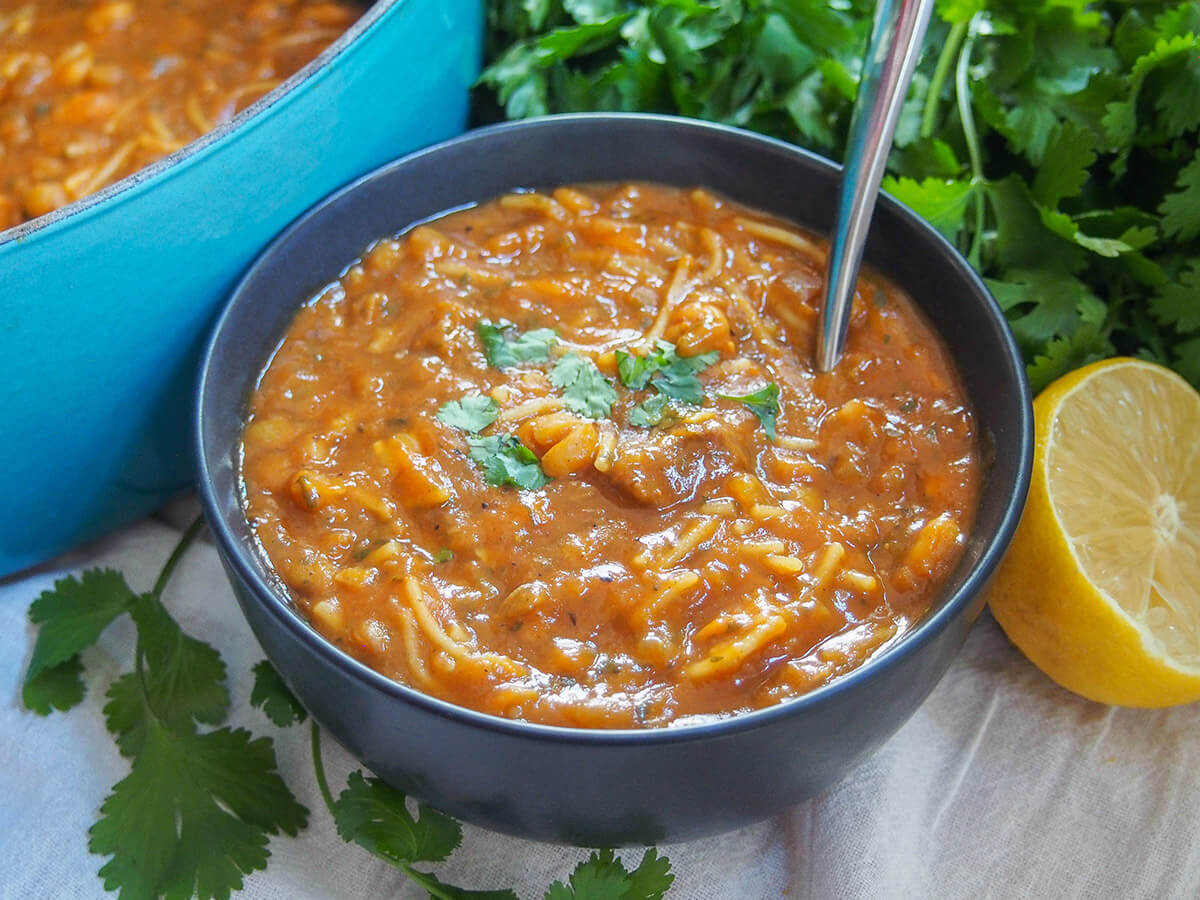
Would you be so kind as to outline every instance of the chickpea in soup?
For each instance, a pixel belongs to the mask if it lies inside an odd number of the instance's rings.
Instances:
[[[980,480],[975,423],[949,357],[908,298],[874,272],[861,277],[845,357],[834,373],[816,374],[811,361],[826,244],[785,223],[702,190],[626,183],[513,193],[379,241],[299,312],[252,396],[242,451],[245,510],[264,552],[305,617],[330,641],[386,675],[447,701],[497,715],[578,728],[662,726],[739,713],[797,697],[865,662],[922,618],[959,556],[974,513]]]

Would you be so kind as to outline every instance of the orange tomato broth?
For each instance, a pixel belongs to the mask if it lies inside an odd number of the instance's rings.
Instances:
[[[861,275],[844,359],[832,374],[815,374],[812,363],[825,242],[706,191],[627,183],[514,193],[378,241],[300,310],[252,396],[241,454],[245,510],[262,548],[297,606],[325,638],[390,678],[457,704],[504,717],[588,728],[663,726],[727,716],[799,696],[859,665],[897,639],[925,614],[958,557],[974,513],[981,479],[975,423],[947,352],[907,297],[873,271]],[[627,387],[619,366],[625,354],[682,365]],[[486,450],[502,441],[514,450],[526,488],[492,483],[509,471]],[[768,435],[769,404],[737,400],[778,386],[776,435]],[[660,423],[646,427],[646,409],[665,403]],[[462,421],[463,406],[486,410],[481,419]],[[591,394],[567,378],[584,370]],[[703,396],[678,397],[698,380]]]
[[[11,227],[85,197],[171,153],[223,123],[313,59],[357,18],[362,9],[352,3],[329,0],[106,0],[49,0],[14,5],[0,13],[0,229]]]

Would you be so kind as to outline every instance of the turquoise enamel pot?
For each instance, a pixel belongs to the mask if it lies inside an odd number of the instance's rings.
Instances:
[[[482,0],[381,0],[314,62],[224,126],[175,154],[79,203],[0,234],[0,457],[6,503],[0,527],[0,577],[144,515],[192,482],[190,398],[201,342],[215,311],[249,262],[284,226],[333,189],[397,155],[459,133],[466,124],[469,88],[479,70],[483,19]]]

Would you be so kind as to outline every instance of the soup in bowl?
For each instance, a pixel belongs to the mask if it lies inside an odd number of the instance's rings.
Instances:
[[[204,501],[243,608],[273,661],[317,719],[382,777],[450,812],[521,835],[583,843],[647,841],[719,831],[763,817],[828,786],[907,718],[940,677],[982,603],[977,594],[1015,527],[1029,474],[1029,413],[1020,360],[998,310],[969,268],[930,228],[886,201],[856,297],[846,356],[833,373],[816,374],[811,361],[826,243],[810,231],[832,210],[837,170],[796,148],[728,129],[675,119],[610,115],[556,118],[486,130],[409,157],[331,197],[274,243],[239,287],[211,342],[199,396]]]

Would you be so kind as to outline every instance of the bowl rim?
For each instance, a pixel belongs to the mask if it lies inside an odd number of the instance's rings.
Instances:
[[[1005,486],[1009,490],[998,525],[959,587],[890,646],[852,670],[800,696],[765,707],[715,719],[646,728],[590,729],[508,719],[445,701],[385,676],[335,646],[312,627],[279,589],[260,578],[250,561],[255,549],[243,545],[220,512],[205,451],[206,414],[205,405],[216,349],[224,342],[227,322],[260,264],[330,206],[348,194],[369,189],[372,182],[419,159],[499,134],[574,126],[576,122],[603,121],[612,126],[639,123],[665,128],[713,133],[783,151],[837,174],[842,167],[828,159],[785,141],[726,125],[671,115],[603,112],[550,115],[482,127],[402,156],[363,175],[325,197],[300,216],[265,247],[236,284],[215,321],[202,353],[193,406],[193,440],[197,458],[198,490],[209,527],[228,565],[267,613],[311,651],[366,686],[437,716],[493,733],[541,742],[591,746],[639,746],[679,743],[717,738],[760,729],[824,704],[877,678],[930,642],[971,605],[1001,561],[1019,522],[1030,483],[1034,442],[1031,395],[1020,351],[1000,308],[982,280],[949,241],[910,209],[882,191],[878,202],[935,242],[960,274],[985,301],[986,314],[999,329],[1006,368],[1003,373],[1019,391],[1017,483]]]
[[[418,0],[365,0],[367,5],[362,14],[319,54],[279,84],[240,111],[232,118],[173,152],[85,197],[7,229],[0,229],[0,250],[8,243],[23,241],[58,224],[83,214],[117,196],[146,185],[162,174],[179,167],[242,128],[244,124],[291,97],[301,85],[317,75],[391,12],[398,10]],[[350,0],[361,5],[364,0]]]

